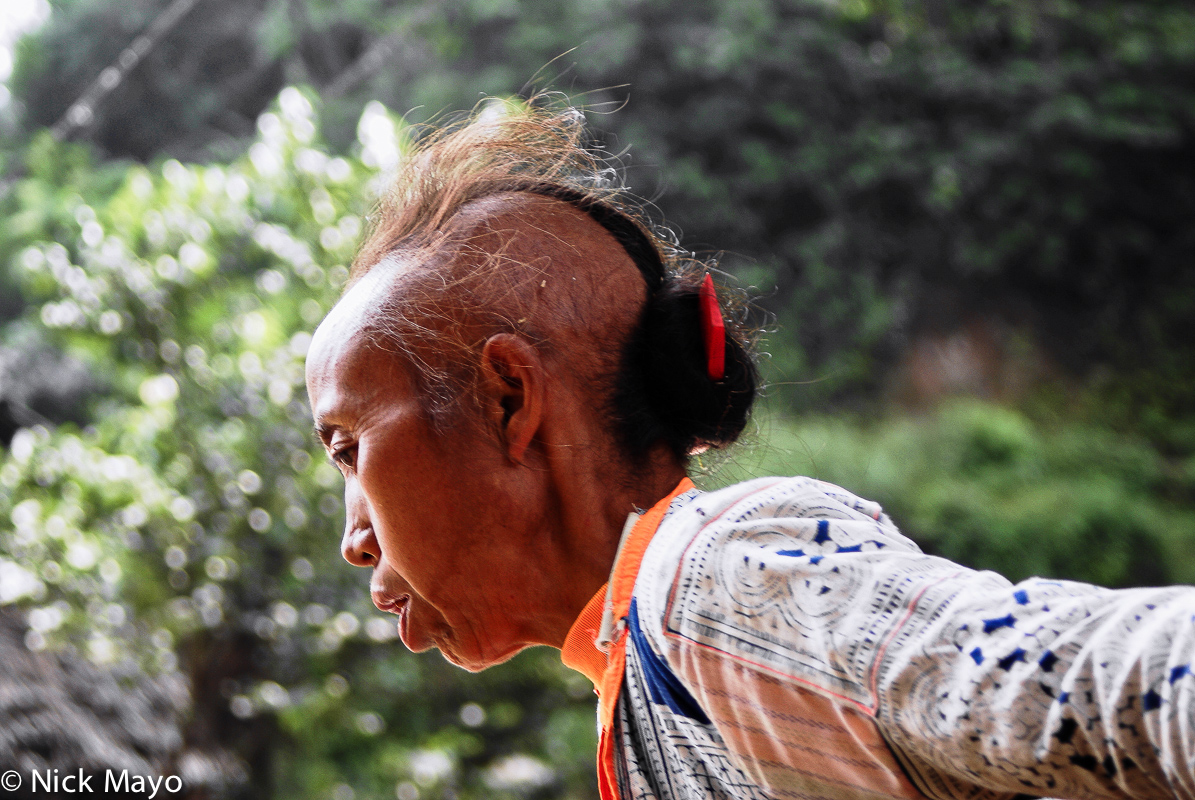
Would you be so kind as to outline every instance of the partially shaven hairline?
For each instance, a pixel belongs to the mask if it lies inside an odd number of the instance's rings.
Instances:
[[[402,358],[414,378],[422,403],[433,417],[471,394],[480,344],[495,333],[515,333],[539,348],[551,350],[557,336],[598,324],[596,348],[610,363],[596,369],[603,374],[615,368],[622,341],[630,328],[606,342],[602,333],[614,333],[605,311],[592,318],[587,298],[609,294],[602,286],[611,280],[628,281],[636,294],[647,290],[640,267],[610,229],[571,202],[537,192],[505,190],[475,198],[461,205],[432,237],[409,237],[367,268],[360,270],[357,282],[372,280],[375,296],[361,325],[370,344]],[[541,293],[549,281],[582,280],[577,289],[557,289],[554,302]],[[586,266],[595,257],[612,268]],[[628,299],[623,309],[640,306]],[[548,264],[556,264],[560,269],[549,271]],[[627,326],[638,314],[632,311]]]

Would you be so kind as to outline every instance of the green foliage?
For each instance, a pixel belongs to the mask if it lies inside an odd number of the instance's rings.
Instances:
[[[102,386],[85,426],[30,427],[15,438],[0,471],[0,599],[30,609],[30,646],[70,645],[117,669],[183,670],[193,679],[196,740],[234,748],[251,773],[245,796],[326,797],[344,783],[363,796],[511,795],[592,796],[592,695],[547,652],[532,652],[479,677],[404,652],[336,551],[340,480],[313,445],[300,381],[306,336],[334,300],[379,175],[411,131],[374,100],[414,123],[531,85],[571,89],[624,162],[628,179],[696,249],[725,249],[724,266],[772,315],[767,371],[777,407],[823,410],[794,422],[767,417],[763,451],[721,475],[812,473],[879,501],[928,550],[1015,577],[1041,573],[1118,585],[1195,580],[1190,548],[1195,480],[1195,313],[1195,10],[1179,0],[999,0],[952,4],[922,0],[652,0],[479,0],[396,4],[385,0],[203,0],[115,90],[82,137],[95,147],[56,144],[44,130],[165,6],[161,1],[56,0],[49,26],[21,43],[12,86],[21,120],[3,160],[10,182],[0,189],[0,304],[6,344],[48,339],[88,364]],[[946,330],[985,314],[1024,324],[1049,352],[1056,373],[1088,379],[1081,402],[1061,401],[1052,418],[966,401],[927,415],[825,415],[827,409],[875,407],[889,366],[913,334]],[[324,99],[287,89],[271,112],[259,117],[286,83],[314,86]]]
[[[479,0],[454,5],[276,0],[233,3],[202,2],[110,99],[90,135],[113,153],[149,158],[155,151],[201,153],[206,143],[227,150],[286,77],[326,89],[333,148],[349,146],[361,107],[374,98],[418,121],[531,85],[573,86],[617,151],[629,144],[628,173],[644,195],[665,175],[660,207],[693,246],[725,249],[727,269],[758,289],[782,331],[773,338],[772,378],[803,387],[783,394],[790,405],[806,408],[871,391],[910,331],[955,324],[978,312],[1030,318],[1057,360],[1080,373],[1096,360],[1133,368],[1132,402],[1158,405],[1169,416],[1186,414],[1194,399],[1183,376],[1195,365],[1190,326],[1194,245],[1188,222],[1195,213],[1195,9],[1177,0],[990,2],[946,6],[929,0],[825,2],[673,0],[645,3]],[[32,123],[47,124],[158,10],[148,0],[118,5],[76,0],[57,4],[51,26],[28,44],[14,80]]]
[[[24,200],[4,241],[31,307],[21,329],[37,329],[85,362],[108,383],[86,428],[38,426],[18,432],[0,469],[0,515],[13,523],[0,531],[4,602],[18,602],[30,612],[29,647],[69,646],[120,672],[185,670],[192,680],[197,728],[209,745],[231,746],[253,769],[246,796],[324,797],[342,783],[367,796],[393,796],[399,783],[470,797],[493,796],[490,787],[539,787],[553,796],[588,791],[592,783],[593,727],[575,724],[582,714],[592,720],[592,693],[549,652],[529,653],[479,680],[445,664],[438,655],[414,656],[397,644],[394,619],[379,615],[368,600],[367,577],[342,562],[337,548],[343,521],[340,478],[314,441],[303,385],[303,358],[314,326],[335,300],[384,165],[402,147],[402,122],[375,105],[364,116],[362,143],[349,158],[326,153],[309,96],[287,88],[275,109],[259,119],[260,137],[245,156],[225,166],[190,166],[171,160],[152,170],[136,165],[93,174],[81,149],[38,138],[16,195]],[[524,772],[501,771],[511,757]]]
[[[995,570],[1013,579],[1039,575],[1087,581],[1110,586],[1151,585],[1195,582],[1195,561],[1190,545],[1195,533],[1195,514],[1191,502],[1195,479],[1190,462],[1169,457],[1147,441],[1081,422],[1038,423],[1015,410],[979,401],[955,401],[924,418],[896,415],[882,418],[812,417],[796,422],[766,416],[759,435],[768,443],[757,453],[726,466],[717,479],[723,483],[753,474],[805,474],[835,483],[881,503],[902,530],[928,551],[977,568]]]

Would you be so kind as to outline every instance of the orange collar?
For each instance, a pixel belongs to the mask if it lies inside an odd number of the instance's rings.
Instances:
[[[600,684],[607,665],[607,655],[595,645],[601,625],[608,584],[603,584],[588,602],[569,630],[561,652],[561,659],[564,665],[583,674],[596,686]]]
[[[611,573],[611,582],[603,585],[590,599],[569,630],[561,652],[563,664],[583,674],[600,690],[607,670],[608,656],[597,644],[607,600],[611,601],[614,622],[621,620],[628,612],[634,582],[648,545],[673,500],[679,495],[695,487],[687,476],[665,497],[639,518],[621,543]]]

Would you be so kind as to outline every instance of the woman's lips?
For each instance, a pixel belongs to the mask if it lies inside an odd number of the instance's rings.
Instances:
[[[373,600],[376,607],[383,612],[395,614],[399,619],[397,625],[399,634],[405,644],[407,640],[406,632],[407,612],[409,607],[410,595],[405,595],[393,597],[373,595]]]

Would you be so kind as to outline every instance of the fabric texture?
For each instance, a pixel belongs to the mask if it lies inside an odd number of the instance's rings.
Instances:
[[[996,574],[969,570],[923,553],[873,504],[832,485],[806,478],[759,479],[712,493],[687,492],[674,499],[642,560],[628,613],[621,619],[627,633],[625,672],[614,715],[615,763],[619,796],[636,800],[707,798],[1010,798],[1019,795],[1108,798],[1195,797],[1195,674],[1195,590],[1188,587],[1113,591],[1076,583],[1036,579],[1014,585]]]

